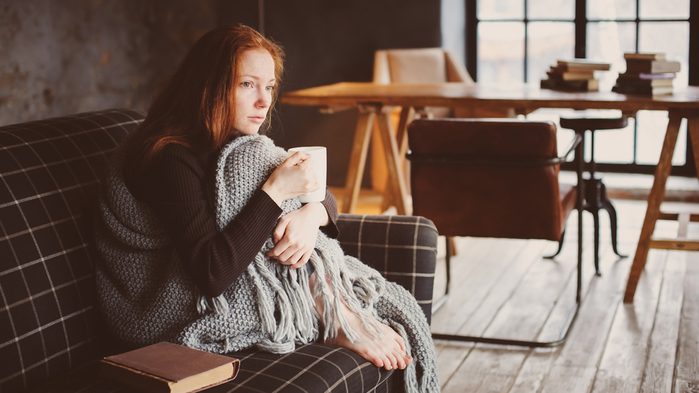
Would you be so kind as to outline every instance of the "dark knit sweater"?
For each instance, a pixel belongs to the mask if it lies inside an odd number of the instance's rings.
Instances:
[[[264,191],[258,190],[239,215],[220,232],[216,228],[214,207],[209,196],[213,189],[213,178],[209,178],[213,172],[216,154],[193,151],[180,145],[170,144],[161,151],[146,169],[142,177],[126,177],[126,184],[134,196],[148,205],[166,229],[187,269],[197,286],[208,296],[216,297],[230,286],[249,265],[275,227],[282,210]],[[337,210],[335,198],[327,191],[324,204],[331,222],[321,229],[330,237],[337,237]]]

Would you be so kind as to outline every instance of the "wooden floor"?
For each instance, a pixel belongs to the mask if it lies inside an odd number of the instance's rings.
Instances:
[[[626,305],[621,301],[632,258],[618,258],[612,252],[606,213],[601,220],[601,277],[594,276],[592,257],[592,218],[587,212],[584,217],[584,270],[582,307],[567,343],[557,349],[528,349],[436,341],[440,382],[444,392],[699,392],[699,253],[651,250],[633,305]],[[484,334],[529,339],[554,339],[568,323],[574,306],[576,231],[575,217],[570,217],[564,251],[553,261],[541,257],[555,250],[555,243],[545,241],[462,238],[457,240],[458,255],[452,258],[452,293],[448,302],[434,314],[432,324],[434,332],[479,335]],[[620,251],[633,255],[645,211],[645,202],[616,200],[619,216]],[[444,244],[440,238],[436,298],[444,287]],[[677,224],[660,222],[655,234],[675,234]],[[689,230],[699,237],[699,224],[691,224]]]

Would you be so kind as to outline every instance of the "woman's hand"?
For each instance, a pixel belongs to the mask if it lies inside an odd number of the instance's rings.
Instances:
[[[274,170],[262,187],[262,188],[279,206],[285,200],[305,194],[314,191],[319,187],[319,183],[316,178],[309,164],[308,160],[309,156],[305,153],[295,152]]]
[[[305,205],[299,209],[291,212],[281,217],[273,233],[273,239],[276,244],[274,248],[269,251],[267,255],[272,258],[276,259],[282,264],[287,265],[291,265],[291,268],[298,268],[307,263],[313,251],[317,239],[319,227],[328,223],[328,216],[323,205],[317,202],[313,202]]]

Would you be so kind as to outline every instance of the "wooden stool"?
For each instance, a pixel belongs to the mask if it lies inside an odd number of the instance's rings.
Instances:
[[[607,195],[606,188],[601,179],[595,176],[595,132],[601,130],[622,129],[628,125],[627,117],[617,111],[604,111],[595,110],[591,111],[577,111],[572,114],[560,117],[560,127],[570,129],[582,137],[583,152],[586,141],[585,135],[588,130],[590,135],[591,151],[590,159],[587,163],[589,178],[584,179],[584,209],[593,215],[594,225],[594,263],[596,275],[600,276],[599,263],[599,210],[606,210],[610,219],[612,247],[615,254],[622,258],[627,256],[620,254],[617,248],[617,220],[616,211]],[[556,252],[551,258],[559,254],[563,243],[563,236],[560,241]]]

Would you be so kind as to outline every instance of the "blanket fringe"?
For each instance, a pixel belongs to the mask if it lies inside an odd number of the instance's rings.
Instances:
[[[203,315],[207,313],[212,311],[218,315],[226,315],[230,313],[230,308],[229,304],[224,295],[220,295],[212,298],[204,295],[200,295],[197,304],[197,310],[200,315]]]

